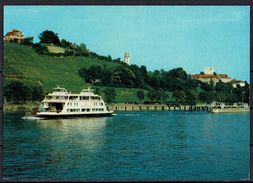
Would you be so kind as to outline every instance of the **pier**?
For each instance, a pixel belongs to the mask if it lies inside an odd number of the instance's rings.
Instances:
[[[109,110],[118,111],[192,111],[190,112],[197,111],[210,111],[211,109],[211,107],[207,105],[175,105],[157,104],[112,104],[108,105],[108,107]]]

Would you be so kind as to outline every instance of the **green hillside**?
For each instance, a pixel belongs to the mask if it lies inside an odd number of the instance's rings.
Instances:
[[[106,67],[114,67],[120,64],[118,63],[113,63],[99,60],[95,58],[83,57],[57,57],[45,55],[40,55],[35,52],[32,48],[28,46],[18,45],[14,43],[4,43],[4,84],[8,83],[11,80],[19,80],[21,79],[34,82],[39,82],[41,81],[46,92],[50,91],[54,87],[57,85],[63,86],[67,89],[74,92],[80,92],[81,89],[86,86],[84,80],[78,75],[78,70],[83,67],[88,67],[92,65],[106,65]]]
[[[51,91],[55,87],[58,85],[64,87],[69,91],[74,92],[80,92],[84,87],[93,86],[90,84],[86,84],[84,80],[78,75],[78,70],[83,67],[89,67],[92,65],[96,65],[105,66],[111,68],[116,67],[121,64],[117,62],[110,62],[89,57],[57,57],[46,55],[42,55],[35,52],[32,48],[28,46],[20,45],[13,43],[8,43],[4,42],[4,85],[8,84],[10,81],[17,80],[21,80],[25,82],[37,82],[42,83],[45,92],[47,93]],[[133,88],[115,88],[116,92],[116,102],[138,102],[136,95],[137,89]],[[149,101],[146,95],[144,101]],[[166,92],[170,96],[171,98],[171,92]],[[100,90],[103,90],[104,87],[100,86]],[[144,94],[148,92],[144,90]]]

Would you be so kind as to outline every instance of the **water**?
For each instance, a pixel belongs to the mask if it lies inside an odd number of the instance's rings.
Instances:
[[[5,113],[4,118],[4,170],[4,179],[27,180],[39,179],[46,180],[144,180],[230,180],[249,179],[249,113],[227,114],[211,114],[203,112],[190,112],[163,111],[159,112],[118,112],[116,116],[111,117],[55,120],[21,120],[23,114]]]

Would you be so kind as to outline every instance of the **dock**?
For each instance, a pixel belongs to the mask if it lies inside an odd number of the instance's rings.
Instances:
[[[209,112],[211,109],[212,108],[208,105],[175,105],[157,104],[111,104],[107,106],[109,110],[118,111],[192,111],[190,112],[197,111],[205,111]]]

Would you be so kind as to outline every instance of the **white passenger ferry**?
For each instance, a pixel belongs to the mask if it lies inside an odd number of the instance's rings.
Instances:
[[[78,94],[71,94],[73,93],[67,91],[65,88],[57,87],[58,88],[53,88],[53,92],[46,95],[39,110],[40,111],[35,114],[36,117],[49,118],[65,117],[86,116],[103,116],[112,115],[114,111],[109,111],[106,106],[101,96],[94,94],[93,89],[92,91],[89,87],[88,89],[84,89]]]

